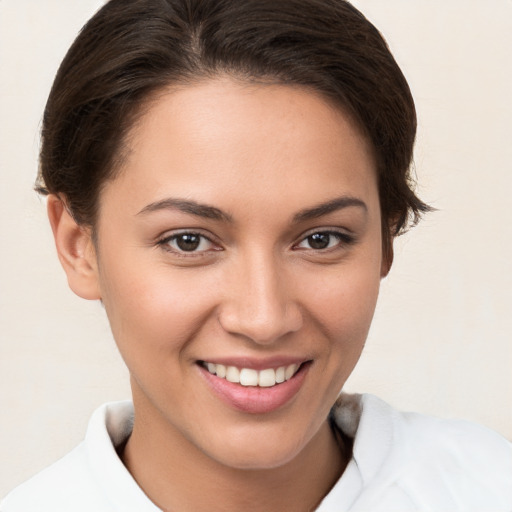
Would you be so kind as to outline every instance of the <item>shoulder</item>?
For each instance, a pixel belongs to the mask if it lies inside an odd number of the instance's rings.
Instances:
[[[448,461],[457,461],[469,469],[478,468],[480,473],[484,462],[504,471],[512,471],[512,444],[496,432],[484,426],[463,420],[443,419],[410,412],[403,412],[399,414],[400,424],[412,447],[430,454],[436,454],[440,463],[444,463]]]
[[[379,503],[373,510],[387,510],[384,505],[388,498],[400,496],[408,503],[409,510],[512,511],[512,444],[497,433],[487,428],[467,421],[441,419],[415,413],[398,411],[373,395],[344,395],[334,412],[338,425],[354,431],[354,459],[360,471],[364,487],[362,502],[366,504]]]
[[[140,504],[139,510],[153,510],[153,508],[129,474],[117,455],[115,447],[130,434],[132,426],[133,410],[131,402],[118,402],[105,405],[96,410],[89,423],[85,440],[64,457],[12,491],[0,504],[0,512],[91,512],[103,512],[126,509],[126,503]]]
[[[61,459],[16,488],[0,504],[0,512],[49,512],[93,510],[100,511],[105,509],[101,507],[102,497],[101,490],[91,476],[87,461],[87,451],[85,445],[82,443]]]
[[[462,420],[445,420],[412,413],[400,413],[402,427],[401,431],[406,435],[410,466],[416,468],[418,474],[436,474],[438,478],[451,493],[463,496],[473,496],[476,500],[490,495],[499,503],[498,497],[512,509],[512,444],[497,433],[483,426]]]

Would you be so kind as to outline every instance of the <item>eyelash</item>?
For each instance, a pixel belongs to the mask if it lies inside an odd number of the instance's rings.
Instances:
[[[333,230],[316,230],[303,236],[298,244],[294,244],[293,250],[310,250],[316,253],[330,252],[351,245],[356,241],[354,236],[347,233]],[[218,246],[212,249],[206,249],[198,251],[196,249],[189,251],[184,250],[178,247],[172,247],[170,244],[180,239],[180,237],[199,237],[198,248],[205,241],[215,247],[215,243],[207,236],[199,232],[191,231],[184,231],[182,232],[173,234],[165,237],[157,241],[157,246],[180,257],[200,257],[213,251],[220,251],[223,249]],[[322,248],[307,247],[300,247],[300,245],[306,242],[316,235],[328,236],[336,238],[337,242],[334,246]]]
[[[323,252],[334,251],[338,249],[352,245],[356,241],[354,236],[344,232],[332,230],[318,230],[318,229],[314,231],[307,234],[301,239],[299,243],[294,246],[294,250],[311,250],[319,253]],[[316,249],[312,247],[304,248],[299,246],[316,235],[321,235],[326,236],[333,237],[338,240],[335,245],[331,247],[320,248]]]
[[[157,246],[162,247],[165,251],[170,252],[179,257],[199,257],[204,255],[209,252],[222,250],[221,248],[201,250],[201,251],[194,250],[188,251],[179,248],[174,248],[169,244],[178,240],[183,237],[199,237],[199,244],[201,244],[205,241],[215,247],[215,243],[207,236],[201,233],[193,231],[184,231],[177,233],[165,237],[157,241]]]

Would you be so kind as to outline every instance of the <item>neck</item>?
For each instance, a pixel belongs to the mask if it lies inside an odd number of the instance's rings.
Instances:
[[[341,436],[337,438],[326,420],[313,438],[294,459],[281,466],[268,469],[249,470],[230,467],[216,461],[200,450],[182,435],[163,421],[140,422],[138,418],[146,418],[146,414],[136,415],[133,432],[120,455],[125,465],[144,492],[158,507],[167,512],[175,511],[186,512],[224,512],[234,510],[243,510],[247,512],[297,512],[314,510],[340,477],[351,455],[349,447],[343,443]]]

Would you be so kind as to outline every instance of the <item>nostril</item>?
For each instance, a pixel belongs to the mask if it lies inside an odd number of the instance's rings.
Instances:
[[[239,305],[234,305],[229,308],[225,307],[219,314],[219,322],[223,329],[228,333],[243,336],[259,344],[270,344],[290,333],[298,331],[302,326],[302,316],[299,310],[295,311],[289,307],[285,309],[281,308],[273,310],[268,309],[256,312],[245,309]]]
[[[293,297],[295,286],[290,286],[292,276],[287,276],[270,250],[245,251],[241,256],[227,278],[224,288],[226,294],[218,309],[219,323],[226,332],[243,336],[257,343],[266,344],[272,343],[288,333],[296,331],[301,328],[303,322],[301,311]]]

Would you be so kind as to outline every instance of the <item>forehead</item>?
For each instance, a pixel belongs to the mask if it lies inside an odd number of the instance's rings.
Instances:
[[[247,199],[263,204],[286,195],[289,208],[300,209],[308,195],[321,201],[328,195],[355,194],[370,197],[376,190],[375,166],[370,146],[350,118],[319,95],[303,88],[293,86],[242,83],[227,79],[219,79],[163,91],[152,99],[128,138],[128,151],[119,176],[105,187],[130,196],[129,202],[142,208],[145,201],[172,196],[194,195],[193,199],[211,203],[239,198],[242,192]]]

